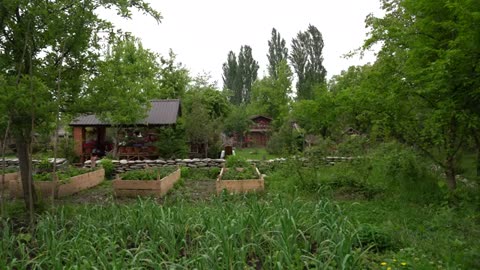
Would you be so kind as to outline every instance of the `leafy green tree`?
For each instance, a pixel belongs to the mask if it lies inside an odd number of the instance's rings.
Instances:
[[[227,95],[225,93],[218,90],[215,85],[209,83],[204,81],[199,81],[195,79],[194,84],[189,87],[182,102],[184,108],[188,111],[190,111],[195,101],[200,101],[206,109],[209,115],[210,119],[221,119],[227,116],[230,110],[230,106]]]
[[[116,135],[114,139],[114,154],[115,156],[118,148],[118,141],[117,137],[122,125],[130,125],[145,117],[150,107],[150,101],[158,91],[159,82],[157,78],[159,68],[156,55],[143,47],[140,41],[130,37],[127,37],[122,39],[118,39],[113,45],[111,51],[107,53],[104,61],[98,63],[98,71],[96,77],[93,78],[89,85],[88,91],[90,107],[94,109],[99,118],[110,123],[115,127]]]
[[[270,77],[277,79],[278,77],[277,68],[282,61],[287,61],[288,57],[288,49],[286,45],[285,39],[281,38],[281,36],[274,27],[271,34],[271,38],[268,42],[269,50],[267,56],[269,63],[268,68],[267,66],[268,72]]]
[[[160,156],[164,158],[170,159],[177,158],[183,158],[187,157],[189,151],[187,141],[184,120],[180,118],[174,126],[162,127],[157,130],[158,136],[158,140],[155,145],[157,149]]]
[[[246,45],[241,47],[238,57],[238,62],[234,53],[231,50],[228,55],[227,62],[223,64],[223,72],[224,90],[229,94],[231,103],[237,105],[244,103],[248,104],[250,101],[252,86],[257,78],[258,67],[258,62],[253,59],[251,46]]]
[[[480,35],[476,28],[480,21],[479,13],[480,5],[479,1],[461,0],[452,2],[445,0],[434,1],[418,0],[383,0],[383,9],[387,12],[383,18],[367,17],[367,24],[371,29],[369,37],[365,43],[365,49],[380,42],[382,47],[374,67],[380,75],[376,82],[386,88],[376,89],[376,93],[381,95],[388,106],[383,119],[393,133],[403,141],[413,144],[444,169],[447,179],[447,184],[450,189],[456,189],[456,175],[460,150],[465,143],[469,128],[479,126],[471,121],[477,117],[471,109],[480,97],[478,90],[480,79],[477,75],[480,56]]]
[[[250,46],[246,45],[241,47],[238,59],[238,64],[239,78],[241,78],[242,86],[242,103],[248,104],[250,102],[252,86],[257,78],[257,74],[259,67],[258,62],[253,59],[252,50]]]
[[[229,99],[232,104],[240,104],[242,100],[242,95],[241,88],[242,90],[241,80],[239,76],[238,77],[239,72],[237,58],[234,52],[230,51],[227,58],[227,62],[223,64],[223,75],[224,91],[229,95]]]
[[[255,82],[253,87],[252,94],[251,110],[252,114],[256,114],[265,115],[273,118],[276,128],[282,125],[284,119],[288,114],[290,102],[290,95],[292,92],[292,73],[285,59],[278,64],[276,69],[277,77],[266,77]]]
[[[191,81],[188,70],[180,63],[175,63],[176,55],[170,50],[169,54],[169,58],[160,57],[161,65],[159,75],[159,80],[160,86],[159,95],[156,95],[157,97],[165,99],[176,99],[183,98],[188,85]]]
[[[186,123],[185,127],[187,132],[190,143],[205,146],[205,156],[218,157],[219,152],[221,145],[221,139],[220,137],[223,120],[230,111],[230,105],[226,94],[218,90],[214,84],[210,82],[210,75],[198,76],[194,78],[186,93],[182,103],[184,111],[186,115]]]
[[[228,116],[224,121],[224,130],[227,135],[232,136],[235,134],[237,135],[241,145],[243,144],[245,132],[249,130],[250,125],[252,122],[250,119],[246,109],[244,106],[232,106],[231,111]]]
[[[297,100],[308,99],[314,99],[314,90],[316,85],[325,84],[326,71],[323,65],[323,52],[324,43],[322,35],[318,29],[310,24],[305,32],[298,32],[297,37],[292,40],[292,50],[290,54],[290,60],[293,66],[298,79],[296,87],[297,89]]]
[[[101,7],[117,9],[119,14],[124,17],[131,17],[130,8],[136,8],[154,17],[158,23],[162,17],[144,1],[69,1],[65,0],[53,1],[34,0],[30,1],[6,0],[0,2],[0,52],[0,71],[3,76],[1,88],[8,89],[8,96],[18,99],[6,99],[11,122],[20,164],[25,201],[31,211],[36,201],[32,177],[31,147],[34,132],[44,124],[49,123],[57,111],[59,105],[64,116],[72,112],[82,97],[85,84],[83,80],[91,75],[97,59],[100,37],[99,33],[107,31],[113,33],[113,25],[107,21],[100,19],[95,11]],[[63,87],[56,87],[58,82]]]
[[[311,134],[320,135],[325,138],[330,134],[336,116],[335,107],[335,102],[332,93],[327,91],[325,87],[319,87],[314,91],[317,92],[315,100],[301,100],[294,103],[291,113],[292,117],[307,134]]]

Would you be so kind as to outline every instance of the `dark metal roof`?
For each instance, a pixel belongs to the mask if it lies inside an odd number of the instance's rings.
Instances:
[[[181,111],[180,100],[176,99],[170,99],[166,100],[151,100],[151,107],[148,113],[146,118],[141,120],[136,123],[132,123],[128,125],[163,125],[174,124],[177,122],[177,118],[181,115]],[[76,118],[70,123],[70,126],[111,126],[111,123],[107,123],[99,120],[95,115],[92,114],[88,115],[83,115]]]
[[[264,119],[272,121],[273,119],[269,117],[261,115],[252,115],[254,116],[250,116],[251,121],[252,120],[260,118],[264,118]]]

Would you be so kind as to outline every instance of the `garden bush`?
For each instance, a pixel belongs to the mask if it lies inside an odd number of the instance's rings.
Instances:
[[[249,162],[247,162],[247,160],[239,156],[233,155],[229,156],[228,156],[226,160],[225,165],[227,168],[231,168],[246,167],[251,166]]]
[[[100,163],[102,167],[103,167],[105,171],[105,175],[106,179],[112,179],[114,176],[115,171],[115,167],[111,159],[105,158],[103,158]]]

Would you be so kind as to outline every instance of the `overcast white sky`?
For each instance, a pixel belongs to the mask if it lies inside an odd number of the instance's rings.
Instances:
[[[177,59],[188,68],[193,76],[205,71],[210,74],[219,87],[223,87],[222,76],[222,65],[226,60],[228,52],[232,49],[237,55],[242,45],[248,45],[252,47],[254,57],[260,64],[259,78],[266,74],[268,43],[274,26],[287,42],[289,48],[293,37],[300,31],[304,31],[311,24],[317,27],[323,35],[324,43],[324,62],[329,78],[352,65],[363,64],[374,60],[373,54],[366,55],[363,60],[356,58],[343,59],[343,55],[359,47],[366,36],[365,19],[370,12],[380,16],[380,0],[299,0],[295,1],[277,0],[178,0],[172,1],[148,0],[155,9],[161,12],[163,19],[161,24],[157,24],[152,18],[135,13],[132,20],[123,20],[111,12],[101,12],[101,16],[113,22],[118,27],[140,38],[145,47],[166,56],[170,47],[177,55]]]

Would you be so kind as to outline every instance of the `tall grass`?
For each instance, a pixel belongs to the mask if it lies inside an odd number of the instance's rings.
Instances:
[[[271,172],[267,173],[266,184],[271,188],[291,193],[296,192],[327,195],[334,193],[356,194],[368,199],[378,196],[396,197],[403,200],[430,203],[435,202],[442,198],[443,194],[437,183],[442,181],[438,172],[434,170],[431,162],[410,147],[403,146],[397,143],[382,143],[374,148],[370,149],[352,161],[338,162],[333,166],[326,165],[322,155],[317,155],[310,153],[306,155],[307,159],[291,159]]]
[[[58,208],[55,214],[45,214],[39,217],[35,230],[31,235],[18,233],[10,222],[3,220],[0,244],[0,265],[7,268],[58,269],[62,268],[85,269],[98,268],[121,269],[155,269],[162,268],[195,269],[360,269],[361,253],[353,226],[347,221],[336,205],[328,201],[312,202],[285,199],[280,195],[263,201],[254,196],[242,198],[218,197],[212,202],[196,206],[180,203],[170,207],[160,206],[150,200],[141,200],[131,205],[118,205]]]

